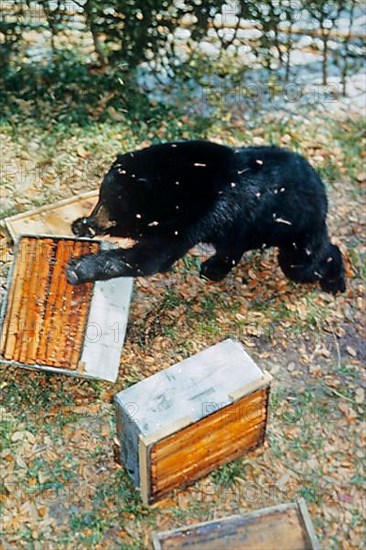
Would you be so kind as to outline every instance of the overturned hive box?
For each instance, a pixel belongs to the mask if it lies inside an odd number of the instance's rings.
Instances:
[[[74,237],[71,228],[72,222],[78,218],[90,215],[98,200],[99,191],[94,191],[85,193],[19,214],[4,219],[4,224],[7,231],[14,242],[22,235],[49,235],[61,237]],[[133,241],[128,238],[111,237],[104,234],[103,241],[116,243],[125,248],[132,246]]]
[[[71,258],[90,253],[95,253],[107,245],[86,239],[58,238],[50,236],[22,236],[16,244],[13,263],[9,273],[7,297],[4,301],[1,315],[2,325],[0,349],[0,361],[27,368],[38,369],[85,377],[114,381],[117,377],[128,317],[128,312],[132,288],[132,279],[124,278],[72,286],[66,280],[65,268]]]
[[[237,340],[228,339],[188,359],[150,377],[119,393],[116,397],[117,432],[120,449],[121,462],[125,465],[135,484],[141,491],[145,503],[152,502],[176,487],[188,485],[217,467],[240,456],[248,450],[260,445],[264,440],[268,408],[270,375],[261,371],[247,354]]]
[[[285,504],[263,509],[244,515],[237,515],[168,531],[153,534],[153,550],[221,550],[225,548],[233,550],[319,550],[319,546],[304,499],[300,499],[298,502]]]
[[[14,241],[21,235],[44,235],[44,234],[64,237],[73,236],[71,229],[72,222],[77,218],[89,215],[97,202],[98,198],[98,191],[93,191],[56,202],[56,203],[40,207],[30,211],[5,218],[4,222],[9,234]]]

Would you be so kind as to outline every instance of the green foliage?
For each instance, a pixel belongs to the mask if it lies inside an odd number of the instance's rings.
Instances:
[[[112,113],[117,119],[121,112],[127,112],[132,121],[136,116],[146,121],[157,115],[163,117],[168,107],[150,104],[144,92],[139,88],[137,76],[142,69],[167,83],[169,78],[188,86],[211,73],[220,76],[229,72],[235,84],[235,78],[243,79],[242,62],[236,75],[232,75],[233,59],[243,41],[238,35],[242,19],[250,20],[262,33],[255,41],[245,40],[260,63],[270,72],[284,69],[285,80],[289,78],[293,42],[292,33],[294,23],[303,15],[314,22],[315,32],[319,31],[324,45],[323,80],[327,80],[328,42],[343,10],[354,8],[354,0],[316,0],[294,6],[291,0],[265,0],[259,4],[252,0],[242,0],[229,5],[223,0],[187,0],[183,3],[175,0],[148,0],[141,2],[134,0],[85,0],[71,3],[64,0],[16,0],[0,5],[0,76],[3,80],[0,108],[3,116],[17,112],[39,117],[50,114],[54,120],[66,123],[86,124],[91,118],[103,121]],[[219,59],[200,53],[200,43],[204,40],[210,42],[215,41],[219,46]],[[349,50],[345,42],[342,74],[345,78]],[[222,32],[222,26],[231,27],[232,32]],[[352,23],[348,35],[344,40],[349,42]]]
[[[218,468],[211,474],[211,478],[216,486],[233,487],[237,481],[237,479],[245,478],[246,470],[248,465],[248,461],[244,459],[240,459],[229,463],[222,466]]]
[[[52,115],[55,120],[65,123],[75,122],[79,124],[85,124],[92,118],[102,121],[110,117],[110,109],[122,113],[128,109],[131,114],[140,113],[143,119],[149,104],[144,94],[138,92],[131,78],[121,84],[118,69],[112,69],[102,74],[94,71],[75,54],[67,50],[58,51],[49,64],[22,64],[17,72],[9,70],[4,76],[4,91],[0,100],[0,106],[3,116],[19,111],[27,115],[42,119],[51,105]]]

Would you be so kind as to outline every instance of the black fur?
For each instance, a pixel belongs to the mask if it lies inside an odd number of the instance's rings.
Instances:
[[[135,152],[119,155],[102,182],[99,203],[89,217],[76,220],[72,227],[74,234],[81,237],[107,233],[116,236],[130,237],[138,241],[131,249],[116,249],[71,260],[67,271],[68,281],[73,284],[122,276],[143,276],[165,271],[198,242],[213,244],[217,252],[201,265],[201,275],[215,281],[221,280],[240,260],[244,252],[253,249],[279,246],[279,264],[287,277],[297,282],[311,282],[319,280],[322,289],[333,293],[345,290],[345,278],[342,257],[338,247],[330,243],[326,226],[327,200],[324,185],[315,171],[304,158],[290,151],[274,147],[249,147],[236,149],[204,141],[189,141],[155,145]]]

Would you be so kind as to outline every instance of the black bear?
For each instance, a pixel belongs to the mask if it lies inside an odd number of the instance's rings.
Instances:
[[[157,144],[141,150],[119,155],[102,182],[99,201],[90,216],[73,221],[72,232],[79,237],[92,237],[105,234],[136,239],[136,244],[130,249],[114,249],[73,259],[66,270],[69,283],[74,284],[123,276],[144,276],[166,271],[191,248],[199,242],[213,244],[217,253],[201,264],[201,275],[214,281],[220,281],[238,263],[244,252],[253,249],[279,246],[279,264],[285,275],[293,281],[304,282],[319,281],[322,289],[334,293],[345,290],[345,271],[339,247],[330,243],[326,226],[327,200],[324,185],[316,172],[304,158],[290,151],[273,146],[232,148],[206,141],[197,140]]]

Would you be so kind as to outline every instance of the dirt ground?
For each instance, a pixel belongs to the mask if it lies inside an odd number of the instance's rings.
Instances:
[[[269,114],[245,128],[239,118],[224,117],[208,131],[208,138],[228,144],[277,143],[303,152],[325,177],[330,199],[329,225],[333,241],[341,247],[347,263],[348,292],[333,298],[312,285],[298,286],[286,280],[277,266],[275,250],[248,254],[225,280],[218,284],[208,283],[197,277],[201,253],[196,251],[177,263],[172,272],[136,281],[126,341],[117,384],[80,380],[2,366],[1,455],[3,549],[148,548],[152,531],[167,529],[294,500],[301,496],[305,497],[322,548],[363,549],[364,500],[362,463],[365,457],[364,390],[365,337],[365,192],[363,120],[356,116],[336,121],[315,113],[294,119]],[[258,364],[273,374],[267,439],[263,447],[217,470],[184,491],[178,490],[152,507],[143,506],[124,469],[113,460],[115,429],[113,396],[123,388],[229,336],[238,337]],[[19,128],[12,124],[2,126],[3,158],[3,217],[95,188],[116,151],[135,148],[136,138],[123,121],[100,124],[82,129],[38,128],[30,121],[28,126]],[[4,232],[1,238],[1,294],[5,295],[6,277],[12,258],[12,247]],[[160,139],[172,138],[167,120],[156,132]],[[188,119],[178,138],[196,137]],[[147,135],[145,145],[156,136]]]

